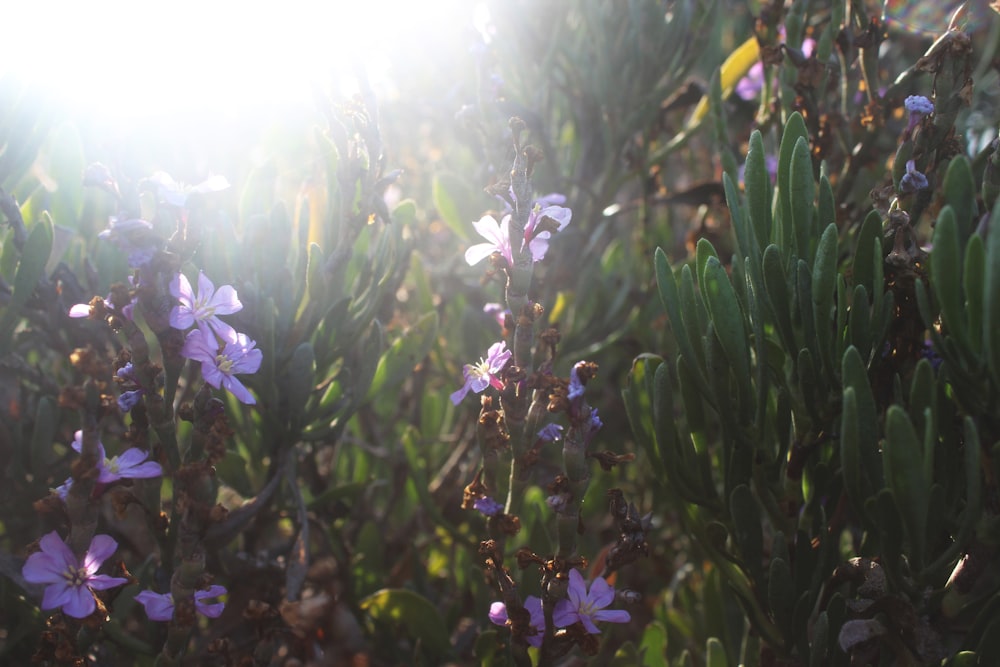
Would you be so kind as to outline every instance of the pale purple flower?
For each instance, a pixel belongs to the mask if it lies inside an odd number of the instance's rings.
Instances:
[[[509,312],[504,305],[497,302],[489,302],[483,305],[483,312],[488,315],[494,318],[498,324],[502,327],[504,326],[506,317]]]
[[[208,384],[216,388],[223,387],[245,404],[252,405],[257,402],[246,387],[236,378],[234,374],[252,374],[259,370],[263,356],[261,351],[255,348],[255,342],[244,334],[234,332],[234,338],[226,341],[222,348],[213,335],[207,334],[200,329],[193,329],[186,338],[180,353],[185,357],[201,363],[202,376]]]
[[[927,115],[934,112],[934,104],[926,97],[919,95],[911,95],[906,98],[904,102],[904,106],[909,115],[908,122],[907,133],[911,132],[916,125]]]
[[[543,219],[550,219],[556,223],[557,227],[556,231],[562,231],[572,220],[572,210],[562,206],[547,203],[559,197],[565,202],[565,198],[561,195],[548,195],[549,199],[536,201],[529,216],[524,232],[524,242],[528,247],[534,261],[540,261],[545,256],[552,233],[548,230],[536,231],[536,228]],[[544,200],[547,205],[543,205]]]
[[[911,159],[906,162],[906,172],[902,177],[900,181],[899,190],[900,194],[905,194],[929,187],[929,182],[926,176],[916,169],[914,160]]]
[[[532,646],[540,647],[543,640],[545,629],[544,615],[540,597],[528,595],[525,600],[523,606],[530,614],[530,628],[535,632],[526,634],[523,638]],[[505,603],[498,601],[492,603],[488,615],[491,622],[499,626],[508,626],[510,622],[508,617]]]
[[[113,216],[109,222],[109,227],[98,234],[99,238],[113,242],[122,250],[128,254],[129,265],[133,267],[144,267],[162,247],[162,240],[158,239],[152,232],[152,224],[146,220],[138,219],[121,220]]]
[[[750,101],[756,98],[763,88],[765,81],[765,72],[763,62],[759,60],[748,70],[746,75],[738,82],[734,90],[738,96],[745,100]],[[801,47],[802,54],[807,58],[811,56],[816,46],[816,40],[807,37],[803,41]],[[782,28],[780,37],[784,40],[784,31]]]
[[[193,290],[191,285],[184,273],[177,273],[170,283],[170,292],[180,302],[171,309],[169,320],[171,326],[184,331],[196,323],[206,338],[213,338],[211,331],[220,336],[223,340],[232,341],[236,335],[235,330],[229,325],[219,319],[217,315],[228,315],[242,310],[242,304],[239,300],[235,289],[230,285],[223,285],[217,291],[211,280],[205,276],[204,272],[199,272],[197,296]]]
[[[462,387],[450,395],[453,404],[458,405],[470,391],[480,393],[491,385],[498,389],[503,389],[503,384],[498,375],[512,355],[511,351],[506,349],[506,343],[502,341],[492,345],[488,351],[487,357],[475,365],[467,364],[462,368],[465,381]]]
[[[40,607],[45,610],[61,608],[64,613],[75,618],[84,618],[95,612],[96,604],[92,590],[104,590],[126,584],[128,579],[96,574],[102,563],[116,551],[118,542],[106,535],[94,535],[82,561],[78,559],[54,530],[39,540],[40,551],[29,556],[22,569],[23,578],[30,583],[47,584]]]
[[[174,603],[171,593],[159,594],[149,590],[144,590],[133,598],[142,604],[150,620],[157,621],[168,621],[173,618],[174,610]],[[222,585],[212,585],[208,589],[195,591],[194,596],[194,602],[196,611],[209,618],[218,618],[222,613],[226,605],[222,602],[207,604],[203,600],[217,598],[228,593]]]
[[[465,254],[465,260],[471,267],[496,252],[500,253],[507,261],[509,266],[513,266],[511,244],[509,231],[510,215],[505,215],[499,224],[492,215],[485,215],[479,221],[472,223],[475,229],[488,242],[474,245],[468,248]]]
[[[144,392],[142,388],[121,392],[117,400],[117,405],[122,412],[127,413],[139,403]]]
[[[141,479],[158,477],[162,475],[162,469],[159,463],[148,461],[149,453],[137,448],[130,448],[118,456],[107,458],[105,449],[102,443],[98,441],[98,461],[99,476],[97,482],[101,484],[109,484],[120,479]],[[71,446],[76,452],[82,452],[82,430],[77,430],[74,435],[74,441]],[[71,480],[67,480],[67,484],[71,486]]]
[[[631,620],[629,612],[622,610],[605,610],[614,600],[614,589],[601,577],[595,578],[588,592],[586,583],[578,570],[572,569],[569,574],[569,583],[567,591],[568,599],[559,601],[556,605],[553,614],[553,621],[557,627],[567,627],[581,621],[589,634],[596,634],[600,632],[595,622],[627,623]]]
[[[562,492],[548,496],[545,499],[547,505],[557,514],[563,514],[567,509],[569,504],[570,496],[567,492]]]
[[[159,201],[179,208],[184,207],[190,194],[199,193],[203,194],[221,191],[228,189],[230,185],[227,179],[220,175],[213,175],[201,183],[195,186],[184,187],[179,184],[168,174],[162,171],[158,171],[146,180],[157,186],[157,194]]]
[[[60,499],[65,502],[68,496],[69,490],[72,485],[73,481],[73,477],[68,477],[63,484],[55,488],[50,490],[58,495]]]
[[[536,438],[545,442],[552,442],[559,439],[561,436],[562,426],[552,423],[550,423],[538,431]]]
[[[473,505],[474,509],[475,509],[485,516],[489,517],[499,515],[503,510],[503,506],[492,498],[493,497],[485,496],[476,500]]]
[[[67,315],[72,318],[85,318],[89,317],[91,311],[91,307],[89,303],[80,303],[72,306]]]

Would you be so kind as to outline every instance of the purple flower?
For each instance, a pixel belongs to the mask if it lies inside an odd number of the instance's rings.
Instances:
[[[147,180],[157,186],[157,195],[159,200],[169,205],[180,208],[185,206],[188,195],[195,193],[205,193],[216,192],[228,189],[230,185],[225,177],[218,175],[211,176],[200,184],[196,186],[186,188],[177,183],[170,175],[162,171],[157,171]]]
[[[225,342],[222,348],[213,335],[207,334],[199,328],[188,333],[181,351],[184,357],[200,362],[202,375],[207,383],[216,388],[223,387],[245,404],[253,405],[257,402],[250,392],[234,375],[255,373],[259,370],[262,360],[262,352],[255,348],[255,342],[244,334],[234,332],[234,338]]]
[[[504,510],[503,506],[492,498],[488,496],[485,496],[478,499],[474,502],[473,507],[485,516],[489,517],[498,515]]]
[[[61,608],[64,613],[75,618],[85,618],[95,611],[96,605],[92,590],[104,590],[126,584],[128,579],[95,574],[103,562],[117,550],[117,541],[106,535],[94,536],[81,562],[54,530],[42,537],[38,544],[42,550],[29,556],[22,569],[23,578],[30,583],[47,584],[41,606],[45,610]]]
[[[159,594],[149,590],[145,590],[136,595],[134,599],[142,604],[150,620],[157,621],[168,621],[173,618],[174,610],[174,603],[171,593]],[[224,610],[225,603],[221,602],[209,604],[202,601],[206,599],[217,598],[227,593],[226,589],[220,585],[212,585],[208,589],[195,591],[194,600],[196,611],[209,618],[218,618]]]
[[[546,442],[552,442],[559,439],[561,436],[562,426],[552,423],[550,423],[538,431],[536,437],[540,440]]]
[[[143,267],[149,262],[161,247],[162,243],[152,232],[152,223],[139,219],[120,220],[113,216],[109,222],[109,227],[98,234],[99,238],[112,241],[122,250],[128,254],[129,265],[133,267]]]
[[[904,106],[909,115],[907,133],[911,132],[916,125],[927,115],[934,112],[934,104],[926,97],[919,95],[911,95],[906,98],[904,102]]]
[[[464,399],[468,392],[481,393],[486,387],[491,385],[498,389],[503,389],[503,384],[497,375],[504,367],[512,355],[511,351],[505,349],[506,343],[502,341],[492,345],[488,351],[487,357],[475,365],[467,364],[462,368],[465,381],[462,387],[450,395],[453,404],[457,405]]]
[[[614,589],[601,577],[594,578],[588,593],[586,583],[578,570],[572,569],[569,574],[568,599],[559,601],[556,605],[553,614],[553,622],[560,627],[567,627],[578,622],[583,624],[589,634],[599,634],[596,622],[626,623],[630,621],[630,614],[624,610],[605,610],[614,600]]]
[[[483,312],[488,315],[494,318],[498,324],[502,327],[504,326],[506,317],[509,312],[504,305],[496,302],[489,302],[483,305]]]
[[[736,84],[735,91],[739,97],[745,100],[750,101],[756,98],[763,88],[765,83],[764,68],[762,61],[758,60],[748,71],[746,75]],[[816,40],[806,37],[803,41],[801,47],[802,54],[807,58],[811,56],[816,46]],[[784,31],[782,27],[780,38],[784,39]]]
[[[906,172],[900,180],[899,190],[900,194],[905,194],[930,187],[927,177],[922,173],[916,170],[914,160],[911,159],[906,162]]]
[[[493,216],[485,215],[479,221],[472,223],[475,229],[488,242],[474,245],[468,248],[465,254],[465,260],[471,267],[496,252],[500,253],[507,261],[509,266],[513,266],[511,244],[509,231],[510,215],[505,215],[499,224]]]
[[[218,318],[217,315],[228,315],[242,310],[242,305],[233,286],[223,285],[216,291],[213,282],[207,278],[203,272],[199,272],[197,296],[193,290],[191,284],[183,273],[176,274],[170,283],[170,292],[179,302],[171,311],[169,319],[171,326],[184,331],[196,323],[206,338],[212,338],[212,330],[224,340],[229,341],[234,340],[236,334],[233,328]]]
[[[541,599],[536,596],[527,596],[523,606],[530,614],[530,628],[534,632],[530,632],[523,637],[531,646],[540,647],[544,636],[545,628],[544,615],[542,609]],[[492,623],[499,626],[508,626],[510,623],[505,603],[498,601],[491,604],[489,618]]]
[[[139,389],[124,391],[120,394],[117,400],[117,405],[121,411],[127,413],[139,403],[144,392],[140,387]]]
[[[552,233],[550,229],[536,230],[542,221],[548,219],[555,223],[556,227],[555,231],[562,231],[572,220],[572,210],[558,205],[546,203],[550,201],[565,201],[565,196],[553,194],[548,196],[547,200],[536,201],[529,216],[524,232],[524,242],[528,247],[534,261],[540,261],[545,256]]]
[[[99,476],[97,482],[101,484],[109,484],[120,479],[133,479],[154,478],[162,475],[162,469],[159,463],[147,460],[150,453],[137,448],[130,448],[118,456],[107,458],[103,444],[98,440]],[[74,435],[74,440],[71,446],[76,452],[82,452],[82,430],[77,430]],[[71,482],[71,478],[66,484],[67,493]]]

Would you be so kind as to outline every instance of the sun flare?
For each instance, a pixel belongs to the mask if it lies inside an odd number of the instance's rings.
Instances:
[[[319,3],[298,1],[262,4],[181,0],[170,3],[149,3],[114,0],[95,3],[17,3],[5,12],[6,33],[0,45],[0,75],[12,75],[54,95],[59,103],[109,119],[124,119],[168,113],[298,106],[309,103],[317,84],[348,95],[356,85],[355,73],[360,66],[376,85],[387,76],[392,58],[405,57],[406,49],[431,47],[460,33],[470,13],[460,0],[352,2]]]

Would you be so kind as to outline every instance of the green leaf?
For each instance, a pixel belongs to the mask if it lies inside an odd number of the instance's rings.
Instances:
[[[932,251],[930,256],[931,282],[946,330],[957,338],[963,346],[969,347],[969,335],[966,327],[965,302],[962,292],[962,260],[959,234],[954,211],[950,206],[945,206],[940,212],[935,226]]]
[[[422,316],[398,338],[392,343],[379,360],[366,400],[370,400],[386,387],[394,387],[404,380],[427,355],[436,340],[439,320],[437,311],[431,311]]]
[[[461,204],[465,190],[465,185],[460,179],[453,175],[446,173],[439,173],[434,176],[432,183],[432,199],[439,215],[444,223],[462,240],[468,240],[470,236],[469,232],[472,227],[463,214]]]
[[[794,581],[790,567],[786,562],[778,558],[772,558],[769,568],[767,586],[768,605],[776,626],[782,630],[786,640],[790,639],[795,601]]]
[[[982,337],[986,360],[995,386],[1000,386],[1000,234],[989,234],[986,240],[984,308],[983,314]],[[994,206],[989,224],[992,230],[1000,229],[1000,206]]]
[[[819,615],[813,627],[813,635],[809,653],[809,667],[821,667],[827,664],[827,655],[829,648],[829,622],[827,612],[823,611]]]
[[[886,414],[886,437],[883,443],[883,459],[887,484],[902,518],[904,531],[910,542],[909,556],[918,572],[923,566],[926,541],[926,528],[928,511],[927,504],[930,491],[930,481],[925,475],[923,445],[903,408],[897,405],[891,405]]]
[[[776,245],[771,244],[764,250],[762,262],[764,286],[775,317],[778,333],[786,352],[792,355],[796,354],[797,350],[791,316],[791,301],[788,286],[788,281],[782,264],[781,253]]]
[[[963,284],[966,301],[966,312],[968,319],[968,329],[972,353],[978,355],[982,350],[984,291],[985,259],[985,247],[982,237],[978,235],[972,235],[969,239],[965,252],[963,279]]]
[[[743,318],[736,295],[725,269],[716,257],[709,257],[706,262],[703,288],[703,294],[711,316],[716,334],[741,386],[750,382],[750,366],[747,334],[745,330]]]
[[[722,642],[717,637],[710,637],[706,643],[706,656],[705,663],[706,667],[728,667],[728,659]]]
[[[970,162],[966,156],[959,154],[951,159],[944,177],[943,190],[946,203],[953,209],[958,233],[958,243],[964,245],[970,237],[978,218],[977,195],[977,190]]]
[[[879,251],[881,247],[882,225],[880,214],[873,210],[865,218],[858,233],[853,264],[853,285],[864,285],[869,296],[873,295],[876,288],[881,292],[883,288],[881,284],[875,286],[874,273],[875,261],[881,262],[881,255]]]
[[[834,293],[837,278],[838,236],[836,225],[831,222],[823,232],[818,245],[813,265],[811,289],[812,293],[814,324],[817,337],[818,351],[823,364],[831,378],[833,378],[833,338],[834,332],[831,326],[831,319],[833,308]]]
[[[754,130],[751,134],[744,173],[745,192],[748,204],[748,214],[752,229],[756,239],[758,249],[766,248],[771,237],[772,214],[771,209],[771,182],[766,166],[766,157],[760,130]],[[744,255],[750,255],[748,251],[744,249]]]
[[[359,601],[359,607],[377,622],[386,624],[404,632],[414,641],[419,640],[423,648],[436,658],[443,658],[450,652],[449,635],[443,618],[435,605],[419,594],[406,589],[382,589]]]
[[[34,427],[31,434],[30,451],[31,469],[36,476],[44,476],[50,473],[48,468],[54,461],[56,454],[52,445],[55,440],[56,432],[59,423],[58,408],[54,400],[47,396],[42,396],[39,400],[35,416]]]
[[[639,645],[639,651],[642,658],[642,667],[668,667],[667,657],[668,637],[666,629],[659,621],[653,621],[645,626]]]
[[[324,270],[325,260],[324,254],[320,246],[315,243],[310,243],[308,248],[307,271],[307,287],[310,300],[320,304],[324,304],[328,302],[327,293],[327,286],[326,275]]]
[[[692,339],[688,337],[687,330],[681,314],[681,301],[673,272],[670,267],[666,254],[659,246],[654,253],[654,265],[659,295],[667,313],[671,328],[681,354],[692,364],[700,357],[696,354]],[[699,368],[695,368],[694,373],[696,383],[705,396],[710,394],[707,383]]]
[[[812,171],[812,160],[808,142],[806,138],[800,137],[794,147],[791,160],[790,201],[795,233],[797,256],[808,262],[811,258],[809,247],[814,234],[814,204],[816,189]]]
[[[739,257],[756,257],[758,246],[755,241],[753,230],[749,228],[747,218],[742,206],[740,197],[736,186],[727,173],[723,173],[723,183],[727,205],[730,211],[731,223],[737,239]]]
[[[307,401],[315,385],[315,358],[312,344],[306,341],[296,347],[285,369],[283,381],[285,396],[288,406],[289,420],[294,429],[300,429]]]
[[[858,424],[858,410],[855,391],[853,387],[845,387],[843,393],[843,400],[841,420],[840,445],[841,464],[845,490],[849,500],[856,514],[864,519],[868,526],[870,519],[865,510],[865,501],[870,494],[870,488],[865,488],[861,470],[860,438]]]
[[[700,238],[696,245],[696,261],[698,285],[703,289],[705,284],[705,270],[708,259],[712,257],[718,260],[718,255],[714,247],[707,238]]]
[[[32,226],[22,251],[14,279],[13,290],[9,301],[0,318],[0,358],[6,353],[11,342],[10,337],[17,323],[21,310],[28,301],[45,272],[45,267],[51,252],[54,232],[52,221],[47,212],[43,212],[41,219]]]
[[[652,355],[642,355],[633,361],[622,395],[627,417],[636,440],[643,448],[653,468],[658,481],[665,482],[668,474],[665,463],[670,449],[670,434],[665,433],[659,438],[656,434],[657,413],[667,411],[672,413],[671,400],[669,393],[669,383],[651,396],[648,390],[654,381],[650,375],[657,372],[663,364],[663,359]],[[670,423],[669,428],[674,428]]]
[[[868,487],[862,486],[862,490],[871,489],[873,492],[883,486],[881,462],[878,443],[879,435],[875,400],[867,370],[858,350],[852,346],[847,349],[842,360],[841,372],[844,389],[849,387],[853,389],[857,405],[857,428],[858,446],[862,475],[870,481]]]
[[[789,116],[784,129],[779,149],[778,172],[777,176],[779,209],[781,215],[779,239],[779,245],[783,255],[786,259],[796,252],[795,218],[793,214],[791,194],[792,188],[792,158],[799,139],[808,140],[808,132],[802,117],[797,111]],[[809,174],[811,181],[811,164]]]
[[[762,560],[763,556],[763,534],[759,507],[757,501],[747,485],[742,484],[735,487],[730,496],[730,511],[732,518],[734,538],[738,546],[744,567],[749,571],[755,583],[763,582]]]

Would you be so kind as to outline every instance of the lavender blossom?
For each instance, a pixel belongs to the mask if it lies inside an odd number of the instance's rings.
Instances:
[[[915,168],[915,163],[913,159],[906,161],[906,172],[902,177],[900,181],[899,190],[900,194],[905,194],[928,188],[929,182],[926,176]]]
[[[544,638],[545,626],[544,614],[542,608],[541,598],[528,595],[524,603],[524,609],[528,611],[530,616],[530,628],[533,632],[528,633],[523,637],[530,646],[540,647]],[[498,601],[492,603],[490,607],[489,618],[492,623],[499,626],[506,626],[510,625],[505,603]]]
[[[552,442],[561,438],[562,426],[552,423],[550,423],[538,431],[536,435],[539,440],[546,442]]]
[[[509,266],[513,266],[512,251],[509,230],[510,216],[504,216],[501,222],[497,222],[493,216],[485,215],[479,221],[472,223],[475,229],[488,242],[474,245],[468,248],[465,254],[465,260],[471,267],[496,252],[500,253],[507,261]]]
[[[197,296],[193,290],[191,285],[184,273],[177,273],[170,283],[170,292],[179,302],[171,311],[169,319],[171,326],[184,331],[196,323],[206,338],[212,338],[212,331],[225,341],[235,340],[236,333],[233,327],[219,319],[217,315],[228,315],[240,311],[243,307],[234,288],[230,285],[223,285],[217,291],[211,280],[207,278],[203,272],[199,272]]]
[[[121,220],[113,216],[109,222],[109,227],[98,234],[99,238],[111,241],[127,254],[129,265],[136,268],[146,266],[162,246],[162,242],[152,232],[152,224],[146,220],[138,219]]]
[[[908,125],[905,133],[910,133],[923,118],[934,111],[934,104],[926,97],[919,95],[911,95],[906,98],[904,102],[904,107],[909,114]]]
[[[476,500],[473,505],[474,509],[475,509],[485,516],[490,517],[500,514],[503,510],[503,506],[492,498],[493,497],[485,496]]]
[[[589,634],[599,634],[596,622],[626,623],[631,620],[629,612],[622,610],[605,610],[614,600],[614,589],[601,577],[595,578],[588,592],[586,583],[578,570],[572,569],[569,574],[568,599],[559,601],[556,605],[553,614],[553,622],[560,627],[567,627],[578,622],[583,624]]]
[[[99,476],[97,482],[101,484],[108,484],[123,479],[141,479],[158,477],[162,475],[162,469],[159,463],[148,461],[149,453],[137,448],[129,448],[120,455],[108,458],[102,443],[98,441],[98,461]],[[76,452],[82,452],[82,430],[77,430],[74,435],[74,440],[71,446]],[[71,480],[67,480],[67,484],[71,485]]]
[[[487,357],[475,365],[467,364],[462,368],[465,381],[462,387],[450,395],[453,404],[458,405],[470,391],[480,393],[485,390],[487,386],[493,386],[498,389],[502,389],[503,385],[498,375],[512,355],[512,351],[506,349],[506,343],[502,341],[492,345],[488,351]]]
[[[29,556],[22,569],[23,578],[30,583],[47,584],[41,605],[44,610],[59,608],[67,615],[76,618],[84,618],[91,615],[97,607],[92,590],[104,590],[126,584],[128,579],[96,574],[102,563],[116,551],[118,542],[106,535],[95,535],[82,560],[78,559],[54,530],[39,540],[40,551]]]
[[[225,342],[222,348],[212,334],[206,334],[202,329],[198,328],[191,331],[187,336],[181,351],[182,356],[200,362],[202,375],[207,383],[216,388],[224,387],[244,404],[252,405],[256,404],[256,400],[246,387],[236,378],[235,374],[253,374],[259,370],[263,356],[261,351],[255,348],[256,343],[244,334],[234,332],[234,338]]]
[[[149,590],[144,590],[133,598],[142,604],[150,620],[157,621],[170,621],[174,614],[174,602],[171,593],[159,594]],[[209,618],[216,618],[221,615],[226,604],[222,602],[208,604],[203,601],[207,599],[217,598],[228,593],[222,585],[212,585],[208,589],[195,591],[194,596],[194,602],[196,611]]]

